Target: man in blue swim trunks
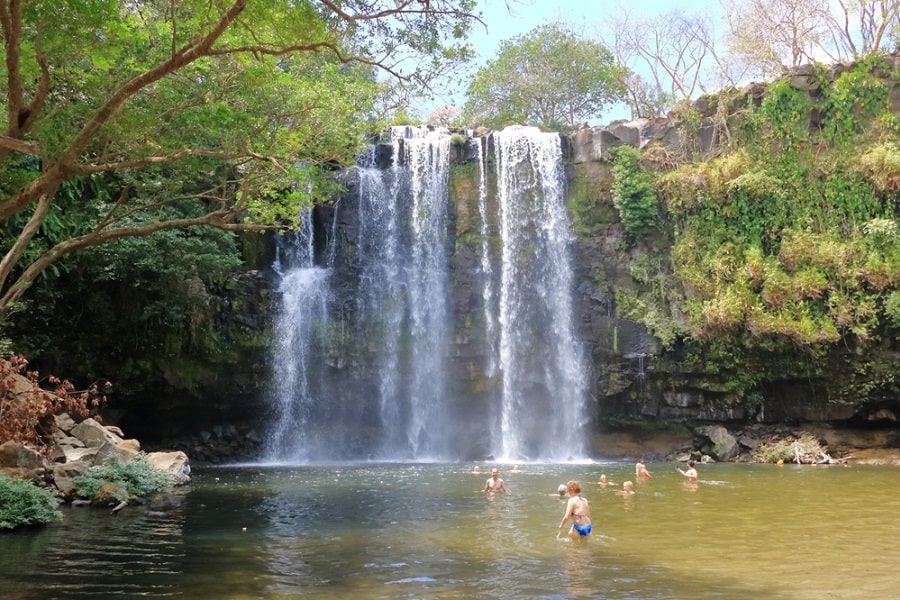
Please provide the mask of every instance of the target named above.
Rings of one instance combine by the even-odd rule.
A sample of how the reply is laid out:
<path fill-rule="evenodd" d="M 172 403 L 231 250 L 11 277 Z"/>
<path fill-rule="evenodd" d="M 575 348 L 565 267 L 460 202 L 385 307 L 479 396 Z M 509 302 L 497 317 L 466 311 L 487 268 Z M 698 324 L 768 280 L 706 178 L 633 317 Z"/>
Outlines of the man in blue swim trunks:
<path fill-rule="evenodd" d="M 592 530 L 589 505 L 587 500 L 581 494 L 580 482 L 572 480 L 567 482 L 566 486 L 569 496 L 567 503 L 566 511 L 559 525 L 559 529 L 563 528 L 568 520 L 571 519 L 573 524 L 567 536 L 573 539 L 582 539 L 588 537 Z"/>

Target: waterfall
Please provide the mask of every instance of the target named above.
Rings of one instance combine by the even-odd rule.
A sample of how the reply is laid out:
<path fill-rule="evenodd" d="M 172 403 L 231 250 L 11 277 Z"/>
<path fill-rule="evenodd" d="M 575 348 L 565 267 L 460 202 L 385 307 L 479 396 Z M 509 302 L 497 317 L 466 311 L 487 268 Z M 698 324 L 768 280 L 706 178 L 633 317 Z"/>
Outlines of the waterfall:
<path fill-rule="evenodd" d="M 487 173 L 485 163 L 486 150 L 483 138 L 479 137 L 475 139 L 477 147 L 479 183 L 478 200 L 479 216 L 481 220 L 480 234 L 482 239 L 481 250 L 481 266 L 483 279 L 482 290 L 487 358 L 485 368 L 486 375 L 490 378 L 494 376 L 498 369 L 497 348 L 497 329 L 498 307 L 494 290 L 494 270 L 490 245 L 492 233 L 488 211 L 488 202 Z"/>
<path fill-rule="evenodd" d="M 444 430 L 446 356 L 449 344 L 448 302 L 447 223 L 450 135 L 445 129 L 432 130 L 424 127 L 396 127 L 390 129 L 393 163 L 389 169 L 381 170 L 372 163 L 359 168 L 359 220 L 361 230 L 358 261 L 362 268 L 358 309 L 366 318 L 365 339 L 377 341 L 380 413 L 386 435 L 378 454 L 387 458 L 426 458 L 446 455 L 451 432 Z"/>
<path fill-rule="evenodd" d="M 327 321 L 329 295 L 327 281 L 330 270 L 314 266 L 312 212 L 304 209 L 299 229 L 277 240 L 274 270 L 281 279 L 279 290 L 281 302 L 274 326 L 275 338 L 272 357 L 273 370 L 274 428 L 267 440 L 266 452 L 268 460 L 282 462 L 296 461 L 306 456 L 310 447 L 319 447 L 321 443 L 314 428 L 309 427 L 317 399 L 311 388 L 310 376 L 315 369 L 311 354 L 317 339 L 317 327 Z"/>
<path fill-rule="evenodd" d="M 274 365 L 275 424 L 269 439 L 269 460 L 285 461 L 341 459 L 408 460 L 450 460 L 488 456 L 508 461 L 580 459 L 586 457 L 586 369 L 574 332 L 573 275 L 569 253 L 574 238 L 565 205 L 565 184 L 560 136 L 515 126 L 485 137 L 468 137 L 477 153 L 471 210 L 450 200 L 451 132 L 442 128 L 392 127 L 347 176 L 351 208 L 339 225 L 335 217 L 326 236 L 333 242 L 321 253 L 329 267 L 313 266 L 312 231 L 304 228 L 280 247 L 275 270 L 281 277 L 281 309 L 275 324 Z M 461 261 L 453 262 L 457 248 L 457 211 L 466 211 L 467 231 L 481 237 Z M 469 280 L 464 297 L 455 298 L 451 277 Z M 489 141 L 493 142 L 493 162 L 489 161 Z"/>
<path fill-rule="evenodd" d="M 499 321 L 500 364 L 503 380 L 500 434 L 493 448 L 495 454 L 503 457 L 559 460 L 586 456 L 586 371 L 578 344 L 573 332 L 572 275 L 569 247 L 574 240 L 565 205 L 565 183 L 559 134 L 542 133 L 535 128 L 509 127 L 494 134 L 497 169 L 497 183 L 502 254 Z"/>

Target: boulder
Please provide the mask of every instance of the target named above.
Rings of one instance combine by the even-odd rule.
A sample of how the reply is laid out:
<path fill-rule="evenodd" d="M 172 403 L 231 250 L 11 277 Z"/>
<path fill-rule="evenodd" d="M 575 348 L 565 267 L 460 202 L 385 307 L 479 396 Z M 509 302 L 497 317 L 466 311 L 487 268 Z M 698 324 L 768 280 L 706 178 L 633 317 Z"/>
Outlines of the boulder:
<path fill-rule="evenodd" d="M 98 448 L 91 461 L 93 465 L 101 465 L 105 464 L 111 460 L 118 462 L 125 463 L 129 462 L 138 456 L 138 451 L 123 447 L 118 444 L 109 443 L 105 443 Z"/>
<path fill-rule="evenodd" d="M 188 458 L 184 452 L 178 451 L 170 452 L 154 452 L 147 454 L 147 462 L 154 468 L 161 471 L 170 473 L 174 478 L 175 485 L 181 485 L 190 481 L 190 475 L 191 471 Z"/>
<path fill-rule="evenodd" d="M 703 452 L 710 454 L 716 461 L 729 461 L 735 458 L 739 454 L 740 450 L 737 440 L 725 427 L 718 425 L 697 427 L 694 431 L 695 435 L 706 439 L 699 445 Z"/>
<path fill-rule="evenodd" d="M 95 506 L 114 506 L 119 505 L 122 501 L 122 496 L 127 495 L 125 491 L 114 483 L 108 482 L 100 485 L 91 500 L 91 504 Z"/>
<path fill-rule="evenodd" d="M 107 425 L 103 427 L 109 432 L 117 436 L 117 437 L 124 438 L 125 436 L 122 430 L 117 426 Z"/>
<path fill-rule="evenodd" d="M 52 471 L 55 486 L 61 492 L 65 492 L 74 488 L 74 479 L 80 475 L 84 474 L 91 465 L 87 462 L 83 461 L 72 461 L 62 464 L 54 465 Z"/>
<path fill-rule="evenodd" d="M 67 433 L 71 431 L 75 426 L 76 424 L 73 418 L 67 413 L 63 413 L 55 416 L 54 417 L 55 424 L 57 429 Z"/>
<path fill-rule="evenodd" d="M 83 461 L 92 462 L 93 457 L 97 454 L 99 447 L 74 447 L 64 446 L 63 449 L 65 456 L 65 463 L 85 460 Z"/>
<path fill-rule="evenodd" d="M 33 449 L 17 442 L 11 441 L 0 444 L 0 468 L 9 469 L 22 469 L 30 471 L 43 468 L 47 465 L 43 456 Z"/>
<path fill-rule="evenodd" d="M 125 439 L 117 444 L 117 447 L 130 450 L 134 452 L 138 452 L 141 450 L 141 446 L 139 440 L 135 439 Z"/>
<path fill-rule="evenodd" d="M 79 439 L 88 447 L 100 447 L 105 443 L 109 443 L 114 445 L 122 441 L 120 437 L 93 419 L 88 418 L 73 427 L 71 431 L 71 435 Z"/>
<path fill-rule="evenodd" d="M 67 434 L 65 431 L 57 429 L 53 432 L 52 437 L 53 441 L 60 446 L 66 446 L 74 448 L 82 448 L 86 445 L 79 439 Z"/>

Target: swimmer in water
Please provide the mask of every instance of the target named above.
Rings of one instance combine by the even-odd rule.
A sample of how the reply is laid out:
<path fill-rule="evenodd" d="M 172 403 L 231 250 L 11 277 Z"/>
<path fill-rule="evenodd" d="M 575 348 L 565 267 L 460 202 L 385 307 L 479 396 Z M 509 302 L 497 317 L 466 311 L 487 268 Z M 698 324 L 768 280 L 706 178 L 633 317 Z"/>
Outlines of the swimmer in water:
<path fill-rule="evenodd" d="M 639 460 L 636 464 L 635 471 L 636 477 L 640 479 L 650 479 L 650 474 L 646 467 L 646 466 L 642 460 Z"/>
<path fill-rule="evenodd" d="M 491 477 L 486 482 L 483 492 L 487 493 L 488 492 L 495 493 L 504 492 L 508 493 L 508 491 L 503 480 L 499 476 L 499 472 L 497 468 L 491 470 Z"/>
<path fill-rule="evenodd" d="M 698 480 L 698 474 L 693 460 L 687 460 L 687 469 L 683 470 L 677 466 L 676 469 L 681 475 L 687 478 L 689 483 L 696 484 Z"/>
<path fill-rule="evenodd" d="M 587 500 L 581 494 L 580 482 L 572 480 L 566 483 L 566 486 L 569 497 L 567 502 L 566 511 L 559 525 L 558 529 L 562 529 L 571 518 L 573 524 L 568 533 L 569 537 L 574 540 L 582 539 L 588 537 L 592 530 L 589 505 Z"/>

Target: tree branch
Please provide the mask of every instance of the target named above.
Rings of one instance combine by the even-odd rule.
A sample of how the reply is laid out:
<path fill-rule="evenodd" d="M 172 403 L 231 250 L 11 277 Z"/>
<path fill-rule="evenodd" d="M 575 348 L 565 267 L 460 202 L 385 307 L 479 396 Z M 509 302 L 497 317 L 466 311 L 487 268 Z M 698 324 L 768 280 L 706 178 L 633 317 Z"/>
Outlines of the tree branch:
<path fill-rule="evenodd" d="M 119 228 L 96 231 L 60 242 L 50 249 L 29 265 L 0 298 L 0 322 L 9 315 L 12 303 L 21 298 L 40 273 L 62 258 L 79 250 L 122 238 L 135 237 L 146 237 L 161 231 L 204 225 L 228 231 L 270 231 L 278 227 L 246 223 L 231 222 L 235 215 L 230 210 L 212 211 L 200 217 L 158 221 L 141 226 Z"/>

